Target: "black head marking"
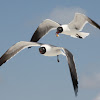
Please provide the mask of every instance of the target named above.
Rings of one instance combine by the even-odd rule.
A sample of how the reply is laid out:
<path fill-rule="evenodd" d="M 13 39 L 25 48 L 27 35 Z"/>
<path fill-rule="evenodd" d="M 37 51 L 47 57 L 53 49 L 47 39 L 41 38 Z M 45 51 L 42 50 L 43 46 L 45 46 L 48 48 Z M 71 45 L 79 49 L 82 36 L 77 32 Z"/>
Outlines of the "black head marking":
<path fill-rule="evenodd" d="M 57 30 L 57 32 L 61 33 L 62 31 L 63 33 L 63 28 L 62 27 L 58 27 Z"/>
<path fill-rule="evenodd" d="M 41 54 L 45 54 L 46 52 L 46 48 L 45 47 L 41 47 L 40 46 L 39 51 Z"/>

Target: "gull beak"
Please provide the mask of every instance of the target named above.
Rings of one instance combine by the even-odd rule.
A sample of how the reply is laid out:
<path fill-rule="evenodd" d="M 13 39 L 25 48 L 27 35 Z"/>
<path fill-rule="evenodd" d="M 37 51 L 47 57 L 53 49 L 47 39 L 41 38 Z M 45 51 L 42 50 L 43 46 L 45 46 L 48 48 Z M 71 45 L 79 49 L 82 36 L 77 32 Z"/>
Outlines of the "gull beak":
<path fill-rule="evenodd" d="M 56 37 L 59 37 L 59 32 L 56 32 Z"/>
<path fill-rule="evenodd" d="M 56 37 L 59 37 L 59 34 L 56 34 Z"/>

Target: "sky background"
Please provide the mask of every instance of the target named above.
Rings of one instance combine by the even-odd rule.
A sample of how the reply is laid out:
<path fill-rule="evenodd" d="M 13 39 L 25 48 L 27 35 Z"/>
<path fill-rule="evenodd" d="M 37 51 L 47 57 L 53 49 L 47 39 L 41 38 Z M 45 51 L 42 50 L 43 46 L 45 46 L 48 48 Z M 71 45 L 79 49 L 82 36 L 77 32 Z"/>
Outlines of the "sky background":
<path fill-rule="evenodd" d="M 68 66 L 66 58 L 64 56 L 60 56 L 60 62 L 58 63 L 56 57 L 46 57 L 40 54 L 38 50 L 38 47 L 34 47 L 30 49 L 26 49 L 22 51 L 18 54 L 12 59 L 11 59 L 6 63 L 0 67 L 0 100 L 100 100 L 100 45 L 100 30 L 91 26 L 91 25 L 87 24 L 82 31 L 90 33 L 90 35 L 84 39 L 76 39 L 69 36 L 61 35 L 57 38 L 55 35 L 55 30 L 50 32 L 49 34 L 42 38 L 39 42 L 67 48 L 67 49 L 71 51 L 74 56 L 78 76 L 79 86 L 78 96 L 76 98 L 75 96 L 72 84 Z M 74 13 L 79 12 L 85 14 L 95 21 L 100 25 L 100 0 L 45 0 L 0 0 L 0 56 L 10 47 L 17 42 L 22 41 L 29 41 L 34 32 L 38 26 L 44 19 L 48 18 L 56 21 L 62 24 L 69 23 L 74 17 Z"/>

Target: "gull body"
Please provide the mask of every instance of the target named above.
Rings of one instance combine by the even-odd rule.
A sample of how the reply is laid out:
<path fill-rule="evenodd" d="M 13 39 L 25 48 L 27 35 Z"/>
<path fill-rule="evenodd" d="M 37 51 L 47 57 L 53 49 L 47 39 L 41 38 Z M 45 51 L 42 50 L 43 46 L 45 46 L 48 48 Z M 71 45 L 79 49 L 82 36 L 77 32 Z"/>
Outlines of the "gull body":
<path fill-rule="evenodd" d="M 47 56 L 54 56 L 61 55 L 61 54 L 65 56 L 67 56 L 61 51 L 62 50 L 58 48 L 57 50 L 57 47 L 54 47 L 50 45 L 44 44 L 46 45 L 42 45 L 41 47 L 45 47 L 46 48 L 46 52 L 42 55 Z"/>
<path fill-rule="evenodd" d="M 10 47 L 0 58 L 0 66 L 10 59 L 22 50 L 31 46 L 39 46 L 39 50 L 40 54 L 44 55 L 45 56 L 57 56 L 62 55 L 66 56 L 66 57 L 68 61 L 69 68 L 72 81 L 74 89 L 75 94 L 77 97 L 78 87 L 78 81 L 76 69 L 75 64 L 72 53 L 66 49 L 62 47 L 52 46 L 54 45 L 45 44 L 34 42 L 21 41 L 17 43 Z"/>
<path fill-rule="evenodd" d="M 66 35 L 68 35 L 75 38 L 79 38 L 83 39 L 89 35 L 89 33 L 83 32 L 82 31 L 83 27 L 88 23 L 97 28 L 100 29 L 100 25 L 99 25 L 94 21 L 85 15 L 80 13 L 75 13 L 75 17 L 74 18 L 70 23 L 66 24 L 60 24 L 52 20 L 48 19 L 44 20 L 38 27 L 34 33 L 30 41 L 32 42 L 36 42 L 38 41 L 50 31 L 55 29 L 57 34 L 56 35 L 58 38 L 59 34 L 60 33 Z"/>
<path fill-rule="evenodd" d="M 75 29 L 70 29 L 66 23 L 65 25 L 61 25 L 61 26 L 63 29 L 62 34 L 69 35 L 74 35 L 78 33 L 79 33 L 79 31 Z"/>

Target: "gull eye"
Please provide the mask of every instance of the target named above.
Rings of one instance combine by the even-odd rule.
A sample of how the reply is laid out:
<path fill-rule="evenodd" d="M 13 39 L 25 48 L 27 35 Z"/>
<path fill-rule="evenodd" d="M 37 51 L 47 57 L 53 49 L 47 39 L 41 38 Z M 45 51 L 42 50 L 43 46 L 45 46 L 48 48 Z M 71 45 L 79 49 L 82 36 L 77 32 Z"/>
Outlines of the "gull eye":
<path fill-rule="evenodd" d="M 41 54 L 45 54 L 46 52 L 46 48 L 45 47 L 41 47 L 40 46 L 39 51 Z"/>

